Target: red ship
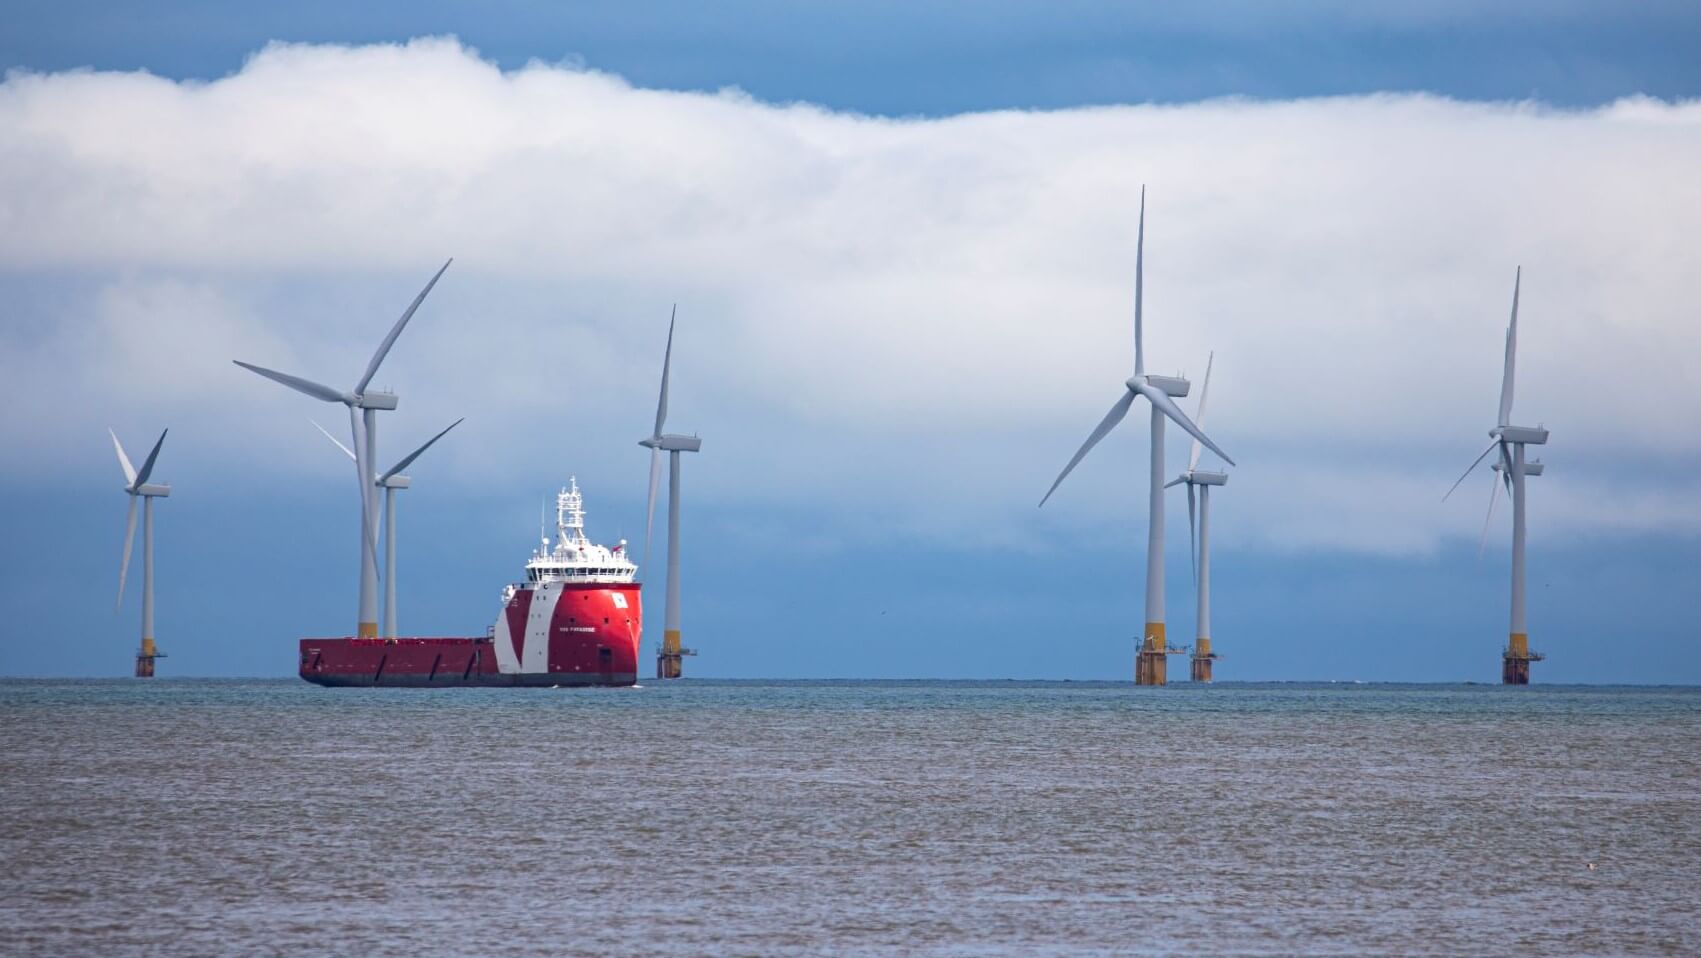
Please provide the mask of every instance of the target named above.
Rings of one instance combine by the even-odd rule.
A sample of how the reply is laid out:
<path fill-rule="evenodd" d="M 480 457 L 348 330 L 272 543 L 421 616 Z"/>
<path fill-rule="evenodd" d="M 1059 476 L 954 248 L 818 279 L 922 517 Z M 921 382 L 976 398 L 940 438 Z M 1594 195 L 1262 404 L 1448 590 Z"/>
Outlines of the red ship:
<path fill-rule="evenodd" d="M 503 609 L 485 636 L 436 638 L 312 638 L 300 640 L 300 677 L 324 686 L 450 687 L 455 686 L 628 686 L 636 684 L 641 624 L 640 585 L 634 581 L 638 567 L 629 559 L 623 539 L 613 549 L 592 543 L 584 533 L 583 499 L 574 479 L 557 496 L 557 535 L 553 549 L 546 534 L 525 567 L 526 579 L 503 589 Z"/>

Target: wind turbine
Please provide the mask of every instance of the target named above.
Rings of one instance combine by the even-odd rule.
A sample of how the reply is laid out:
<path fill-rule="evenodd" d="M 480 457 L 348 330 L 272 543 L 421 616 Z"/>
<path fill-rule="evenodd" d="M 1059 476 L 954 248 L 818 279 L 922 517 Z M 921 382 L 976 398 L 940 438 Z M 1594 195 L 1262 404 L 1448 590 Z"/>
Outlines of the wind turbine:
<path fill-rule="evenodd" d="M 383 526 L 385 554 L 383 576 L 385 594 L 384 605 L 383 638 L 397 638 L 396 620 L 396 607 L 395 490 L 410 488 L 411 479 L 401 473 L 432 445 L 463 421 L 463 416 L 434 436 L 383 474 L 374 477 L 373 486 L 384 489 L 385 498 Z M 358 463 L 356 454 L 315 421 L 309 421 L 350 458 Z"/>
<path fill-rule="evenodd" d="M 1200 470 L 1198 466 L 1202 451 L 1202 443 L 1196 438 L 1192 444 L 1188 469 L 1175 479 L 1166 484 L 1165 488 L 1185 483 L 1187 489 L 1190 533 L 1190 553 L 1193 563 L 1197 608 L 1196 616 L 1197 634 L 1191 661 L 1191 680 L 1198 682 L 1212 682 L 1213 663 L 1217 657 L 1212 651 L 1210 633 L 1209 497 L 1210 487 L 1226 485 L 1227 473 Z M 1201 429 L 1204 424 L 1211 370 L 1214 359 L 1213 352 L 1209 358 L 1201 392 L 1196 422 Z M 1196 486 L 1198 501 L 1196 510 L 1195 497 Z"/>
<path fill-rule="evenodd" d="M 1448 491 L 1444 501 L 1491 452 L 1498 451 L 1498 461 L 1491 466 L 1500 478 L 1492 487 L 1489 514 L 1490 521 L 1500 486 L 1504 484 L 1511 495 L 1513 512 L 1510 633 L 1508 645 L 1503 654 L 1503 684 L 1528 685 L 1530 663 L 1545 657 L 1529 650 L 1526 614 L 1526 567 L 1525 563 L 1526 513 L 1525 477 L 1542 475 L 1543 463 L 1525 460 L 1525 445 L 1544 445 L 1550 436 L 1546 428 L 1511 425 L 1511 411 L 1513 403 L 1517 321 L 1521 271 L 1520 266 L 1516 272 L 1511 318 L 1506 332 L 1503 376 L 1497 426 L 1489 432 L 1492 441 Z"/>
<path fill-rule="evenodd" d="M 696 653 L 681 646 L 679 599 L 680 452 L 699 452 L 702 443 L 699 437 L 663 433 L 667 410 L 672 341 L 677 308 L 675 305 L 670 324 L 653 435 L 638 443 L 652 450 L 650 473 L 644 558 L 647 565 L 650 555 L 655 503 L 659 479 L 661 451 L 669 452 L 667 577 L 663 644 L 657 653 L 657 679 L 674 679 L 682 676 L 682 657 Z"/>
<path fill-rule="evenodd" d="M 234 360 L 237 365 L 322 401 L 341 403 L 348 407 L 361 501 L 361 570 L 359 584 L 357 637 L 372 638 L 378 635 L 377 609 L 376 512 L 372 500 L 372 464 L 376 459 L 376 411 L 396 409 L 398 399 L 393 393 L 367 390 L 380 365 L 404 328 L 451 262 L 452 257 L 434 275 L 391 329 L 372 357 L 363 375 L 351 390 L 343 391 L 302 378 Z"/>
<path fill-rule="evenodd" d="M 136 501 L 139 497 L 143 503 L 143 591 L 140 647 L 136 657 L 135 677 L 152 678 L 155 672 L 155 659 L 164 655 L 156 649 L 153 628 L 154 607 L 153 570 L 153 533 L 152 500 L 170 495 L 170 485 L 149 483 L 151 475 L 168 429 L 162 432 L 139 471 L 134 468 L 115 432 L 109 429 L 117 456 L 126 479 L 125 491 L 130 496 L 116 607 L 121 607 L 136 526 Z"/>
<path fill-rule="evenodd" d="M 1187 379 L 1146 374 L 1143 350 L 1143 245 L 1145 190 L 1142 186 L 1137 246 L 1135 304 L 1135 374 L 1124 382 L 1125 391 L 1058 476 L 1040 503 L 1041 507 L 1084 456 L 1121 421 L 1138 398 L 1145 397 L 1151 405 L 1149 515 L 1146 578 L 1146 624 L 1136 663 L 1136 683 L 1143 685 L 1166 685 L 1168 648 L 1164 620 L 1163 532 L 1164 432 L 1166 416 L 1229 463 L 1233 461 L 1186 416 L 1171 397 L 1184 397 L 1190 388 Z"/>

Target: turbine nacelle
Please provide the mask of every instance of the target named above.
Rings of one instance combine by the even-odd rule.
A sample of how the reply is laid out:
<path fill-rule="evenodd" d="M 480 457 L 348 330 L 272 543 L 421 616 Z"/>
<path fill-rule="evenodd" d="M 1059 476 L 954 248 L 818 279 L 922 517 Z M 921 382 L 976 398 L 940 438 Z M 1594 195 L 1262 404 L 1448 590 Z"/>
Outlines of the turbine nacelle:
<path fill-rule="evenodd" d="M 1226 473 L 1201 470 L 1190 470 L 1183 473 L 1170 482 L 1165 484 L 1165 489 L 1185 483 L 1193 485 L 1218 486 L 1225 485 L 1229 477 Z"/>
<path fill-rule="evenodd" d="M 1508 443 L 1544 445 L 1548 440 L 1550 433 L 1546 428 L 1513 426 L 1497 426 L 1489 432 L 1490 437 Z"/>
<path fill-rule="evenodd" d="M 363 394 L 349 397 L 353 400 L 349 404 L 358 408 L 380 410 L 395 410 L 398 405 L 398 398 L 394 393 L 376 392 L 368 392 Z"/>
<path fill-rule="evenodd" d="M 1539 461 L 1530 461 L 1525 463 L 1523 469 L 1523 473 L 1526 477 L 1541 476 L 1544 470 L 1544 464 Z M 1490 465 L 1492 471 L 1499 473 L 1503 471 L 1503 467 L 1498 461 Z"/>
<path fill-rule="evenodd" d="M 381 477 L 377 480 L 377 484 L 380 488 L 393 489 L 406 489 L 410 487 L 411 481 L 408 476 L 398 475 Z"/>
<path fill-rule="evenodd" d="M 1184 398 L 1189 394 L 1190 383 L 1186 378 L 1154 375 L 1137 375 L 1126 380 L 1125 384 L 1131 391 L 1141 392 L 1141 384 L 1146 384 L 1173 398 Z"/>
<path fill-rule="evenodd" d="M 156 497 L 169 497 L 171 488 L 168 484 L 145 483 L 132 487 L 127 487 L 126 491 L 133 496 Z"/>
<path fill-rule="evenodd" d="M 700 452 L 701 442 L 700 437 L 677 435 L 661 435 L 651 437 L 640 441 L 639 445 L 653 450 L 673 452 Z"/>

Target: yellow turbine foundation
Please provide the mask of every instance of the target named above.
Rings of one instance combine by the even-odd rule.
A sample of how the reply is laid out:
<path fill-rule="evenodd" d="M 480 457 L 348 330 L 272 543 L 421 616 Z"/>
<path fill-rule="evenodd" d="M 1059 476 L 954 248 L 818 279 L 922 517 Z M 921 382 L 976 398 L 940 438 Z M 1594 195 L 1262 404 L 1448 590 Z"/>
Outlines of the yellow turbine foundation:
<path fill-rule="evenodd" d="M 1207 638 L 1200 638 L 1196 640 L 1194 654 L 1191 660 L 1191 680 L 1197 682 L 1212 682 L 1212 668 L 1215 657 L 1211 650 L 1211 640 Z"/>
<path fill-rule="evenodd" d="M 665 630 L 662 647 L 657 656 L 657 670 L 656 674 L 658 679 L 676 679 L 682 676 L 682 656 L 681 634 L 679 630 Z"/>
<path fill-rule="evenodd" d="M 378 638 L 378 626 L 376 622 L 360 622 L 357 628 L 357 638 Z"/>
<path fill-rule="evenodd" d="M 1528 685 L 1530 680 L 1530 662 L 1541 660 L 1542 656 L 1529 651 L 1527 633 L 1510 633 L 1509 642 L 1503 658 L 1503 684 L 1518 685 Z"/>
<path fill-rule="evenodd" d="M 1164 622 L 1148 622 L 1145 626 L 1143 644 L 1137 656 L 1136 671 L 1136 685 L 1167 685 L 1167 642 Z"/>
<path fill-rule="evenodd" d="M 155 676 L 155 660 L 159 655 L 153 638 L 143 638 L 136 658 L 135 671 L 135 676 L 139 678 L 150 678 Z"/>

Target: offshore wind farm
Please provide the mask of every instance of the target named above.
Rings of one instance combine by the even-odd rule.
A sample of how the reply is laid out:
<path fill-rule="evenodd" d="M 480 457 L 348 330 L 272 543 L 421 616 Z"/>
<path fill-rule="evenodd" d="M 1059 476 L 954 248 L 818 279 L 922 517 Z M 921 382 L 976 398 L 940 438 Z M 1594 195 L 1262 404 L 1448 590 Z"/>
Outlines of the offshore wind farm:
<path fill-rule="evenodd" d="M 276 273 L 248 299 L 173 304 L 163 312 L 215 327 L 143 337 L 133 316 L 110 320 L 133 339 L 120 360 L 90 359 L 95 368 L 164 379 L 102 404 L 82 435 L 175 426 L 177 475 L 202 474 L 196 505 L 172 511 L 197 543 L 201 511 L 240 487 L 256 511 L 239 520 L 296 570 L 302 634 L 385 638 L 422 632 L 472 636 L 489 628 L 475 584 L 509 578 L 496 528 L 517 535 L 533 518 L 498 513 L 578 475 L 607 543 L 630 537 L 659 611 L 644 650 L 646 675 L 665 646 L 668 566 L 700 652 L 723 630 L 741 637 L 697 662 L 693 675 L 1030 675 L 1181 680 L 1157 659 L 1181 655 L 1216 679 L 1498 680 L 1514 638 L 1505 614 L 1515 508 L 1497 501 L 1491 527 L 1438 496 L 1453 480 L 1467 392 L 1494 392 L 1505 365 L 1479 346 L 1507 317 L 1491 317 L 1492 276 L 1533 257 L 1519 312 L 1543 316 L 1539 338 L 1521 342 L 1517 405 L 1564 429 L 1564 470 L 1525 489 L 1524 598 L 1535 681 L 1572 682 L 1606 666 L 1582 636 L 1605 627 L 1604 605 L 1579 605 L 1575 576 L 1597 556 L 1632 565 L 1659 551 L 1587 546 L 1597 536 L 1648 535 L 1679 551 L 1691 512 L 1665 452 L 1627 484 L 1607 466 L 1609 441 L 1637 447 L 1644 418 L 1621 402 L 1582 406 L 1569 392 L 1581 326 L 1677 322 L 1662 299 L 1546 247 L 1541 225 L 1494 235 L 1546 195 L 1511 185 L 1480 210 L 1424 207 L 1350 164 L 1330 169 L 1354 205 L 1329 207 L 1332 227 L 1367 247 L 1357 258 L 1330 236 L 1275 242 L 1323 197 L 1302 177 L 1293 196 L 1233 193 L 1173 165 L 1188 152 L 1131 141 L 1154 117 L 1133 111 L 1053 120 L 1113 132 L 1116 180 L 1067 173 L 1096 197 L 1092 205 L 988 207 L 979 175 L 953 180 L 954 208 L 997 215 L 983 230 L 954 225 L 918 248 L 834 238 L 818 257 L 777 238 L 674 282 L 630 241 L 593 262 L 585 247 L 534 266 L 510 229 L 469 250 L 447 241 L 339 274 L 337 289 Z M 425 454 L 434 488 L 404 494 L 345 484 L 293 514 L 354 526 L 353 552 L 273 513 L 330 481 L 337 457 L 290 445 L 304 413 L 230 359 L 314 384 L 314 400 L 351 409 L 337 439 L 378 475 L 401 455 L 376 449 L 390 396 L 405 396 L 423 438 L 467 418 Z M 1238 468 L 1201 441 L 1196 471 L 1235 475 L 1233 497 L 1195 482 L 1165 494 L 1196 438 L 1165 412 L 1160 435 L 1119 422 L 1070 468 L 1064 434 L 1093 400 L 1086 384 L 1116 377 L 1123 416 L 1157 396 L 1190 417 L 1200 384 L 1181 373 L 1213 352 L 1232 374 L 1211 386 L 1209 438 Z M 225 589 L 187 621 L 163 621 L 175 674 L 276 660 L 245 646 L 208 642 L 208 623 L 234 614 Z M 732 624 L 733 567 L 751 561 L 781 579 L 770 594 L 788 597 L 754 634 Z M 1599 338 L 1597 352 L 1621 369 L 1686 356 L 1682 336 L 1650 353 L 1654 326 Z M 1034 196 L 1093 154 L 1034 143 L 1021 160 Z M 691 444 L 701 423 L 725 446 L 709 459 L 648 445 L 649 475 L 633 482 L 617 451 L 633 441 Z M 864 214 L 911 236 L 926 191 L 868 192 Z M 962 575 L 961 600 L 941 606 L 872 586 L 882 568 L 904 583 Z M 674 368 L 665 334 L 643 322 L 677 298 L 694 350 Z M 1032 657 L 1019 625 L 1032 608 L 1069 641 L 1064 655 Z M 1189 488 L 1207 512 L 1207 577 L 1181 538 Z M 156 555 L 171 583 L 218 583 L 221 567 Z M 1636 581 L 1635 610 L 1673 600 L 1650 584 L 1682 564 L 1668 561 Z M 1384 112 L 1439 137 L 1441 121 L 1394 101 Z M 941 640 L 910 644 L 872 618 L 884 613 Z M 948 124 L 905 127 L 932 150 L 952 148 Z M 1333 640 L 1371 618 L 1394 630 L 1372 643 Z M 395 570 L 385 575 L 387 500 L 398 514 Z M 1265 130 L 1268 111 L 1246 109 L 1219 129 Z M 782 640 L 803 620 L 832 634 L 817 644 Z M 669 529 L 661 472 L 680 493 L 678 532 Z M 785 251 L 780 267 L 745 277 L 735 265 Z M 1687 409 L 1668 384 L 1648 396 L 1663 408 Z M 396 335 L 364 387 L 360 384 L 389 331 Z M 1172 111 L 1203 134 L 1219 123 Z M 849 121 L 836 129 L 856 143 L 868 132 Z M 398 332 L 399 311 L 430 289 Z M 665 400 L 652 363 L 662 345 Z M 127 663 L 131 642 L 101 660 Z M 1010 607 L 982 622 L 991 598 Z M 467 58 L 450 48 L 408 54 Z M 339 593 L 355 616 L 331 614 Z"/>
<path fill-rule="evenodd" d="M 7 956 L 249 954 L 633 956 L 1701 955 L 1701 478 L 1700 328 L 1701 226 L 1701 10 L 1673 4 L 1354 5 L 883 5 L 394 5 L 258 9 L 167 0 L 142 14 L 121 5 L 31 5 L 0 45 L 0 635 L 0 938 Z"/>
<path fill-rule="evenodd" d="M 301 638 L 298 675 L 324 685 L 635 685 L 642 630 L 641 603 L 632 589 L 639 566 L 626 556 L 624 539 L 612 549 L 595 545 L 585 536 L 583 500 L 575 479 L 558 496 L 556 548 L 545 533 L 524 580 L 503 591 L 503 611 L 483 637 L 402 639 L 397 630 L 395 492 L 411 484 L 402 471 L 465 419 L 460 417 L 381 474 L 376 471 L 376 410 L 397 408 L 395 394 L 368 389 L 381 364 L 452 260 L 429 280 L 385 336 L 358 383 L 348 392 L 238 360 L 236 365 L 325 402 L 341 402 L 350 409 L 351 449 L 314 421 L 315 427 L 354 463 L 362 497 L 357 630 L 347 638 Z M 1060 472 L 1038 504 L 1042 507 L 1075 469 L 1143 397 L 1151 406 L 1144 626 L 1134 650 L 1133 681 L 1140 686 L 1166 686 L 1168 656 L 1188 654 L 1191 682 L 1212 683 L 1218 654 L 1211 639 L 1210 491 L 1227 484 L 1228 473 L 1199 469 L 1206 447 L 1232 467 L 1235 461 L 1202 431 L 1215 352 L 1209 354 L 1195 422 L 1174 402 L 1191 391 L 1186 377 L 1147 374 L 1144 344 L 1144 270 L 1146 190 L 1141 186 L 1135 236 L 1133 298 L 1133 375 L 1123 382 L 1123 393 Z M 1522 267 L 1517 268 L 1507 329 L 1498 416 L 1489 444 L 1442 498 L 1447 499 L 1491 452 L 1499 453 L 1482 542 L 1485 546 L 1501 484 L 1512 496 L 1511 625 L 1502 657 L 1501 682 L 1508 685 L 1529 685 L 1530 663 L 1544 659 L 1528 646 L 1525 477 L 1543 474 L 1540 460 L 1526 461 L 1525 446 L 1546 444 L 1546 428 L 1511 425 Z M 654 646 L 657 680 L 683 678 L 683 658 L 696 653 L 682 645 L 680 565 L 681 453 L 701 451 L 701 437 L 665 433 L 678 305 L 670 314 L 653 429 L 638 445 L 650 450 L 643 564 L 650 562 L 662 452 L 669 454 L 663 636 Z M 1191 646 L 1170 645 L 1165 618 L 1164 490 L 1185 486 L 1196 636 Z M 128 565 L 137 496 L 144 501 L 145 582 L 142 641 L 136 675 L 153 676 L 152 499 L 170 491 L 147 483 L 164 434 L 138 474 L 112 434 L 132 499 L 120 576 L 120 600 Z M 1165 421 L 1177 423 L 1193 440 L 1185 471 L 1165 482 Z M 382 631 L 374 621 L 378 571 L 376 540 L 380 524 L 384 542 Z M 375 507 L 378 490 L 384 491 L 382 513 Z"/>
<path fill-rule="evenodd" d="M 356 385 L 349 392 L 235 359 L 234 364 L 322 401 L 343 403 L 350 411 L 351 449 L 314 420 L 313 424 L 357 469 L 361 498 L 357 628 L 352 637 L 300 639 L 299 676 L 310 682 L 332 686 L 577 685 L 635 685 L 642 630 L 641 604 L 633 588 L 639 566 L 627 557 L 625 539 L 612 549 L 592 544 L 584 532 L 584 510 L 576 479 L 558 495 L 556 548 L 545 533 L 522 581 L 503 591 L 503 611 L 483 637 L 402 639 L 397 630 L 396 491 L 412 485 L 403 471 L 466 418 L 459 418 L 382 473 L 376 472 L 376 411 L 398 408 L 395 394 L 368 389 L 381 364 L 453 259 L 434 274 L 386 334 Z M 1219 656 L 1211 640 L 1210 490 L 1227 484 L 1228 473 L 1198 468 L 1205 447 L 1233 467 L 1235 461 L 1202 431 L 1215 352 L 1208 356 L 1195 422 L 1175 402 L 1192 388 L 1187 378 L 1146 373 L 1143 318 L 1146 191 L 1141 187 L 1135 238 L 1133 298 L 1133 375 L 1124 382 L 1124 392 L 1059 473 L 1039 503 L 1042 508 L 1089 452 L 1112 432 L 1140 398 L 1151 406 L 1144 626 L 1134 650 L 1133 681 L 1140 686 L 1166 686 L 1168 656 L 1188 654 L 1191 682 L 1211 683 Z M 1481 544 L 1485 548 L 1501 484 L 1512 499 L 1511 625 L 1502 656 L 1501 682 L 1508 685 L 1529 685 L 1531 663 L 1545 658 L 1528 647 L 1525 478 L 1544 472 L 1540 460 L 1526 461 L 1525 446 L 1546 444 L 1546 428 L 1511 425 L 1522 267 L 1517 268 L 1507 329 L 1497 425 L 1488 433 L 1493 440 L 1441 498 L 1448 499 L 1491 452 L 1498 454 Z M 682 645 L 680 567 L 681 453 L 701 451 L 701 437 L 665 433 L 677 303 L 670 314 L 653 429 L 638 445 L 650 450 L 643 563 L 650 561 L 663 452 L 668 453 L 668 481 L 664 628 L 655 648 L 655 676 L 659 681 L 683 678 L 683 658 L 697 653 Z M 1191 646 L 1170 645 L 1165 618 L 1164 489 L 1185 486 L 1196 636 Z M 147 482 L 164 439 L 163 433 L 139 472 L 133 468 L 114 432 L 112 438 L 132 496 L 118 585 L 121 604 L 135 524 L 135 499 L 143 500 L 145 574 L 141 646 L 136 658 L 136 677 L 154 676 L 152 499 L 169 495 L 169 487 Z M 1186 470 L 1165 483 L 1165 421 L 1177 423 L 1192 439 Z M 381 526 L 384 543 L 382 630 L 375 620 L 379 570 L 376 539 Z"/>

